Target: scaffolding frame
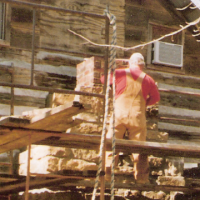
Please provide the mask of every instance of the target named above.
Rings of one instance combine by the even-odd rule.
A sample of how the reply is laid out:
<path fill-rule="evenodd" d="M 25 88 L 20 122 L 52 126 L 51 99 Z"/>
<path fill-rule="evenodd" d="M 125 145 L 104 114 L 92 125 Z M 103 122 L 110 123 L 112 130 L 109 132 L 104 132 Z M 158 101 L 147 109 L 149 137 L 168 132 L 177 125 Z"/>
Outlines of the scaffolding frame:
<path fill-rule="evenodd" d="M 33 9 L 33 23 L 32 46 L 31 70 L 31 78 L 30 85 L 25 85 L 10 83 L 4 83 L 0 82 L 0 86 L 4 86 L 12 88 L 11 97 L 11 106 L 12 110 L 14 105 L 14 88 L 19 88 L 35 90 L 53 92 L 61 93 L 66 94 L 71 94 L 91 96 L 102 98 L 106 97 L 105 96 L 107 76 L 108 66 L 109 52 L 108 47 L 106 47 L 105 56 L 105 65 L 104 72 L 105 76 L 104 93 L 102 94 L 90 93 L 86 92 L 76 91 L 61 89 L 34 86 L 33 82 L 34 68 L 34 63 L 35 41 L 35 32 L 36 14 L 36 10 L 43 9 L 69 13 L 76 15 L 94 17 L 94 18 L 105 19 L 105 44 L 109 44 L 109 18 L 105 15 L 101 15 L 83 12 L 70 10 L 61 8 L 38 4 L 25 2 L 21 1 L 11 0 L 0 0 L 0 2 L 15 5 L 20 5 L 28 7 Z M 144 151 L 148 146 L 149 148 L 147 151 L 153 150 L 151 151 L 154 152 L 165 151 L 168 156 L 170 149 L 170 155 L 181 156 L 192 156 L 199 157 L 200 152 L 200 148 L 192 149 L 186 149 L 182 147 L 178 147 L 173 149 L 173 145 L 157 146 L 151 145 L 147 143 L 142 143 L 134 142 L 130 141 L 130 143 L 126 144 L 124 142 L 116 140 L 117 144 L 118 150 L 124 150 L 128 149 Z M 28 200 L 28 192 L 30 181 L 30 169 L 31 134 L 32 130 L 25 130 L 30 133 L 29 137 L 28 156 L 28 162 L 26 182 L 26 200 Z M 200 96 L 199 94 L 195 93 L 181 92 L 173 90 L 160 89 L 160 91 L 169 92 L 175 93 L 188 94 L 196 96 Z M 108 141 L 108 143 L 111 147 L 111 141 Z M 103 196 L 101 194 L 101 200 L 104 200 Z M 51 133 L 48 135 L 53 135 L 56 133 Z M 176 154 L 175 149 L 179 152 Z M 14 114 L 13 110 L 11 114 Z M 124 146 L 124 148 L 121 147 Z"/>
<path fill-rule="evenodd" d="M 31 69 L 31 76 L 30 85 L 26 85 L 16 84 L 13 83 L 13 79 L 11 76 L 11 83 L 0 83 L 0 86 L 10 87 L 11 89 L 11 103 L 10 101 L 11 109 L 11 114 L 14 114 L 14 88 L 19 88 L 35 90 L 43 91 L 47 91 L 51 93 L 55 92 L 59 93 L 68 94 L 72 94 L 81 95 L 92 96 L 96 97 L 105 98 L 106 86 L 107 82 L 108 61 L 109 57 L 109 49 L 110 48 L 106 47 L 105 56 L 104 54 L 105 60 L 105 68 L 104 66 L 105 81 L 103 90 L 103 94 L 100 94 L 85 92 L 68 90 L 43 87 L 34 86 L 34 62 L 35 56 L 34 58 L 35 50 L 35 37 L 36 15 L 36 10 L 41 10 L 41 9 L 57 11 L 61 12 L 68 13 L 75 15 L 84 16 L 88 16 L 93 18 L 104 19 L 105 21 L 105 44 L 109 45 L 109 19 L 106 15 L 102 15 L 84 12 L 71 10 L 62 8 L 45 5 L 33 3 L 19 1 L 13 0 L 0 0 L 0 2 L 8 4 L 16 5 L 25 6 L 32 9 L 33 11 L 32 33 L 32 48 Z M 25 200 L 28 200 L 28 195 L 30 176 L 30 159 L 31 143 L 30 141 L 28 148 L 28 160 L 26 184 L 26 189 Z M 102 187 L 101 192 L 101 200 L 104 200 L 104 190 L 103 192 L 104 187 Z M 105 185 L 104 178 L 103 176 L 103 180 L 101 177 L 101 182 Z M 105 164 L 105 156 L 103 159 Z M 105 99 L 104 100 L 104 106 L 105 104 Z M 31 137 L 30 135 L 30 139 L 31 141 Z"/>

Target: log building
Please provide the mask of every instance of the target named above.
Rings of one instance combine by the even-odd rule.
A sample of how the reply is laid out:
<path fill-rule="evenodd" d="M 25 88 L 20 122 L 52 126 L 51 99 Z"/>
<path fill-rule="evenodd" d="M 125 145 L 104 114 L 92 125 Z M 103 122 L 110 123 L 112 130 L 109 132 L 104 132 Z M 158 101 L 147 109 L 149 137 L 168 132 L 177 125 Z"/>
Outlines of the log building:
<path fill-rule="evenodd" d="M 166 149 L 172 145 L 186 145 L 185 151 L 198 146 L 200 140 L 199 129 L 200 110 L 199 106 L 200 98 L 200 60 L 199 55 L 200 51 L 199 20 L 200 14 L 199 5 L 189 0 L 119 0 L 115 1 L 101 0 L 56 0 L 52 1 L 40 0 L 0 0 L 1 17 L 0 22 L 0 122 L 3 137 L 1 145 L 2 162 L 7 161 L 7 152 L 15 149 L 15 152 L 24 151 L 29 142 L 28 135 L 32 130 L 35 135 L 31 137 L 34 144 L 51 145 L 55 142 L 54 146 L 66 146 L 72 148 L 79 144 L 70 140 L 62 144 L 62 140 L 66 140 L 65 136 L 54 137 L 54 133 L 60 134 L 65 132 L 69 134 L 78 133 L 100 136 L 102 131 L 103 103 L 102 99 L 104 89 L 99 80 L 100 76 L 107 64 L 107 48 L 98 45 L 94 45 L 83 37 L 97 44 L 105 44 L 112 40 L 112 25 L 108 26 L 105 14 L 106 9 L 116 16 L 117 32 L 117 45 L 123 47 L 138 47 L 128 50 L 117 48 L 117 67 L 127 67 L 127 60 L 133 52 L 140 52 L 144 55 L 146 62 L 146 72 L 156 80 L 161 96 L 161 100 L 157 106 L 147 108 L 148 142 L 161 142 L 161 146 L 166 144 Z M 165 164 L 176 166 L 177 172 L 171 172 L 172 168 L 161 166 L 166 169 L 165 174 L 176 175 L 180 173 L 182 178 L 184 166 L 193 166 L 197 172 L 199 160 L 198 154 L 194 154 L 194 160 L 191 153 L 180 153 L 179 159 L 175 159 L 172 153 L 163 153 L 164 156 L 170 156 Z M 63 159 L 65 154 L 74 158 L 79 154 L 62 150 L 62 161 L 53 157 L 54 162 L 66 163 Z M 2 164 L 2 171 L 7 174 L 10 169 L 10 165 Z M 10 188 L 8 187 L 0 190 L 0 194 L 7 195 Z M 11 144 L 10 139 L 7 135 L 13 135 L 12 141 L 20 141 Z M 89 137 L 88 144 L 92 149 L 96 149 L 91 142 Z M 80 104 L 73 106 L 74 97 Z M 85 112 L 87 116 L 80 116 L 80 112 Z M 66 170 L 63 163 L 59 168 Z M 14 152 L 14 158 L 11 154 L 11 160 L 17 158 Z M 159 173 L 155 171 L 154 176 L 158 177 Z M 83 183 L 73 182 L 76 186 Z M 177 191 L 166 187 L 165 190 Z M 92 164 L 89 169 L 96 169 Z M 156 40 L 148 45 L 143 44 Z M 81 148 L 87 148 L 82 144 Z M 44 185 L 49 183 L 45 180 Z M 18 191 L 15 187 L 14 192 Z M 63 177 L 62 181 L 66 181 Z"/>

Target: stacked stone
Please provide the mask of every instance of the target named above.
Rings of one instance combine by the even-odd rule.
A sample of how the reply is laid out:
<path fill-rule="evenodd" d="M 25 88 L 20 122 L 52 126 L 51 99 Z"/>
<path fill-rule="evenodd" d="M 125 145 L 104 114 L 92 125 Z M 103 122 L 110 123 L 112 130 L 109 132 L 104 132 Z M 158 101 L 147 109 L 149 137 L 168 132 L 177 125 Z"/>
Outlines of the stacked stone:
<path fill-rule="evenodd" d="M 55 174 L 63 170 L 73 170 L 82 171 L 93 170 L 97 170 L 97 166 L 96 163 L 91 161 L 92 160 L 97 157 L 97 153 L 93 150 L 70 149 L 69 148 L 57 147 L 42 146 L 38 145 L 33 145 L 33 146 L 31 150 L 30 169 L 31 174 L 32 173 L 45 174 Z M 26 175 L 27 173 L 27 159 L 28 151 L 26 150 L 26 151 L 22 152 L 19 157 L 19 174 L 22 175 Z"/>
<path fill-rule="evenodd" d="M 34 146 L 31 150 L 31 166 L 30 173 L 38 173 L 47 174 L 52 173 L 54 174 L 62 170 L 76 170 L 80 171 L 95 170 L 97 169 L 97 162 L 98 152 L 91 150 L 72 149 L 56 147 L 38 146 Z M 185 181 L 183 177 L 183 159 L 171 158 L 158 158 L 153 156 L 149 156 L 150 170 L 150 177 L 151 183 L 160 185 L 183 186 L 185 185 Z M 76 95 L 74 100 L 84 104 L 89 103 L 92 108 L 81 114 L 74 116 L 74 120 L 83 120 L 79 125 L 66 130 L 67 133 L 92 134 L 101 134 L 102 130 L 102 120 L 104 108 L 103 107 L 103 99 L 97 97 L 81 95 Z M 100 78 L 104 67 L 104 61 L 102 58 L 92 57 L 84 61 L 77 66 L 77 85 L 76 90 L 86 92 L 102 94 L 103 92 L 103 86 L 100 82 Z M 156 120 L 158 112 L 156 105 L 152 108 L 147 108 L 147 127 L 148 129 L 147 140 L 157 142 L 167 142 L 168 137 L 168 133 L 158 131 Z M 170 200 L 169 196 L 174 197 L 180 193 L 170 193 L 172 194 L 161 192 L 143 192 L 128 190 L 116 190 L 116 195 L 118 195 L 120 199 L 163 199 Z M 120 161 L 116 178 L 116 181 L 120 181 L 133 182 L 133 164 L 129 155 L 121 154 Z M 19 160 L 20 164 L 19 174 L 26 175 L 27 165 L 27 150 L 21 154 Z M 117 63 L 117 68 L 126 67 L 128 66 L 128 61 L 118 60 Z M 60 100 L 59 105 L 67 101 L 68 96 L 61 98 L 59 97 Z M 89 199 L 90 194 L 87 194 L 84 199 Z M 112 105 L 112 101 L 110 98 L 110 108 Z M 109 110 L 109 114 L 111 114 L 111 110 Z M 108 199 L 110 198 L 108 194 Z"/>

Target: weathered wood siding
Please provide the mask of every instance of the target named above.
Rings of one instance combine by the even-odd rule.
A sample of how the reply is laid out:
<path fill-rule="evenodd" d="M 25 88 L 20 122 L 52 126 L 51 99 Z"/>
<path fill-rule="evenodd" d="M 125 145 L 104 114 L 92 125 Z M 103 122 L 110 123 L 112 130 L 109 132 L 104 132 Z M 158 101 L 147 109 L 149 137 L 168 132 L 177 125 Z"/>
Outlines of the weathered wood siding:
<path fill-rule="evenodd" d="M 40 17 L 40 44 L 41 48 L 51 48 L 63 50 L 67 50 L 72 52 L 76 52 L 81 54 L 85 53 L 90 55 L 93 54 L 104 54 L 106 48 L 95 46 L 90 44 L 85 40 L 75 35 L 68 31 L 69 29 L 83 36 L 96 43 L 105 44 L 105 20 L 97 18 L 85 16 L 76 15 L 62 12 L 50 11 L 46 10 L 41 12 Z M 84 2 L 80 0 L 76 1 L 72 0 L 68 1 L 56 0 L 47 4 L 50 5 L 72 10 L 86 12 L 103 15 L 107 5 L 105 1 L 99 0 L 88 0 Z M 124 19 L 125 15 L 124 8 L 125 4 L 124 0 L 118 0 L 116 1 L 109 1 L 109 7 L 110 13 L 116 15 L 117 25 L 117 44 L 124 47 Z M 123 51 L 118 51 L 118 56 L 123 56 Z M 110 27 L 110 32 L 112 35 L 112 27 Z"/>
<path fill-rule="evenodd" d="M 76 65 L 82 62 L 85 57 L 89 57 L 97 55 L 104 56 L 105 48 L 94 46 L 82 39 L 69 32 L 68 28 L 80 34 L 94 42 L 104 44 L 105 42 L 105 21 L 88 17 L 68 14 L 61 12 L 42 10 L 37 10 L 36 14 L 35 55 L 35 65 L 34 84 L 38 86 L 58 87 L 59 88 L 74 89 L 76 82 Z M 180 22 L 165 9 L 159 0 L 119 0 L 115 1 L 95 0 L 78 1 L 72 0 L 54 0 L 49 1 L 45 0 L 28 0 L 28 2 L 39 3 L 74 10 L 98 14 L 103 14 L 108 2 L 110 12 L 116 16 L 117 22 L 117 44 L 121 46 L 132 47 L 149 41 L 151 37 L 155 39 L 158 35 L 151 35 L 149 27 L 149 22 L 171 27 L 175 27 L 179 28 Z M 31 55 L 32 37 L 32 10 L 25 7 L 16 6 L 12 5 L 10 47 L 0 47 L 0 73 L 1 81 L 11 82 L 11 76 L 13 73 L 13 83 L 30 84 Z M 171 139 L 175 138 L 194 141 L 198 137 L 199 115 L 199 97 L 183 94 L 165 92 L 161 92 L 161 100 L 159 104 L 159 118 L 151 116 L 150 125 L 157 123 L 160 130 L 170 132 Z M 151 64 L 147 66 L 147 71 L 158 83 L 159 88 L 200 93 L 200 81 L 198 77 L 200 73 L 199 66 L 200 60 L 199 56 L 200 50 L 199 45 L 189 31 L 186 30 L 184 44 L 184 69 L 182 70 L 173 67 L 169 67 Z M 16 95 L 15 100 L 15 106 L 26 106 L 25 109 L 32 109 L 36 107 L 45 107 L 48 94 L 46 94 L 42 97 L 20 92 L 15 91 Z M 117 56 L 128 58 L 133 52 L 138 51 L 142 53 L 147 60 L 148 46 L 143 47 L 145 48 L 127 51 L 117 50 Z M 9 108 L 10 92 L 7 88 L 3 88 L 0 92 L 1 99 L 0 106 Z M 110 41 L 112 33 L 112 27 L 110 27 Z M 5 113 L 9 114 L 9 111 L 3 112 L 2 108 L 3 116 Z M 10 68 L 13 62 L 15 68 Z M 160 34 L 166 34 L 162 30 Z M 166 39 L 171 41 L 171 38 Z"/>
<path fill-rule="evenodd" d="M 195 93 L 200 94 L 200 67 L 199 69 L 200 61 L 199 53 L 200 49 L 200 42 L 199 44 L 188 30 L 183 34 L 182 38 L 180 34 L 173 37 L 174 38 L 169 37 L 164 40 L 165 42 L 169 42 L 173 39 L 178 40 L 182 39 L 184 41 L 184 53 L 183 60 L 184 64 L 183 69 L 161 65 L 155 65 L 148 62 L 146 71 L 153 77 L 158 84 L 159 89 L 174 90 L 181 92 L 188 93 L 186 94 L 160 91 L 161 98 L 158 107 L 158 117 L 149 119 L 148 122 L 150 125 L 157 124 L 159 131 L 165 131 L 169 133 L 169 137 L 168 142 L 177 143 L 186 143 L 191 142 L 196 143 L 200 143 L 200 130 L 199 126 L 200 112 L 200 96 L 191 95 L 190 93 Z M 170 27 L 180 29 L 180 21 L 166 9 L 162 6 L 161 2 L 148 0 L 143 1 L 137 0 L 126 0 L 125 13 L 126 11 L 125 26 L 125 46 L 132 47 L 150 41 L 150 39 L 156 39 L 159 37 L 169 33 L 164 30 L 158 28 L 157 32 L 152 32 L 148 25 L 152 23 L 170 28 Z M 129 57 L 134 52 L 138 51 L 142 53 L 147 60 L 149 52 L 149 46 L 145 46 L 144 48 L 134 49 L 135 50 L 125 52 L 125 57 Z"/>
<path fill-rule="evenodd" d="M 73 15 L 55 11 L 43 10 L 37 9 L 36 14 L 35 39 L 35 57 L 34 84 L 37 86 L 42 86 L 58 88 L 62 88 L 74 90 L 76 83 L 76 65 L 81 62 L 86 57 L 90 57 L 94 55 L 104 56 L 105 52 L 105 48 L 94 46 L 88 43 L 84 40 L 67 31 L 70 29 L 86 37 L 90 40 L 97 43 L 105 44 L 105 20 L 101 19 L 77 15 Z M 22 84 L 30 84 L 31 72 L 32 45 L 33 25 L 33 10 L 29 7 L 11 4 L 10 39 L 10 46 L 0 46 L 0 61 L 1 81 L 11 82 L 11 76 L 13 76 L 13 83 Z M 63 0 L 50 1 L 42 0 L 24 0 L 24 2 L 28 2 L 48 5 L 57 7 L 103 15 L 107 5 L 107 1 L 101 0 L 97 0 L 93 1 L 89 0 L 85 1 Z M 14 104 L 15 108 L 20 107 L 19 112 L 15 109 L 15 114 L 20 114 L 21 110 L 21 106 L 28 110 L 36 108 L 42 108 L 46 106 L 46 98 L 50 96 L 45 93 L 42 98 L 35 96 L 34 90 L 31 98 L 26 93 L 26 89 L 19 95 L 15 92 Z M 125 0 L 118 0 L 113 2 L 109 2 L 109 11 L 117 17 L 117 44 L 124 47 L 124 28 L 125 12 L 124 8 L 125 4 Z M 10 107 L 9 103 L 11 98 L 10 89 L 2 87 L 0 91 L 1 100 L 0 101 L 0 106 L 7 108 L 0 111 L 0 115 L 10 115 Z M 117 55 L 123 57 L 123 51 L 119 50 Z M 110 41 L 112 34 L 112 27 L 110 27 Z M 10 66 L 14 64 L 13 68 Z"/>
<path fill-rule="evenodd" d="M 131 1 L 133 0 L 126 0 L 125 13 L 126 13 L 125 24 L 125 46 L 130 47 L 132 47 L 146 42 L 149 41 L 149 33 L 150 35 L 148 28 L 149 22 L 152 21 L 159 22 L 163 24 L 174 25 L 174 21 L 175 21 L 169 13 L 160 5 L 159 1 L 155 0 L 156 1 L 147 0 L 143 1 L 137 0 Z M 136 49 L 132 51 L 129 51 L 125 52 L 125 56 L 128 57 L 135 51 L 139 51 L 142 52 L 145 57 L 147 56 L 147 45 L 145 48 L 141 49 Z"/>
<path fill-rule="evenodd" d="M 151 41 L 151 39 L 156 39 L 160 37 L 169 33 L 165 31 L 160 30 L 160 35 L 158 34 L 151 33 L 149 26 L 150 23 L 154 23 L 165 27 L 169 27 L 175 28 L 174 31 L 180 29 L 180 25 L 186 26 L 184 22 L 182 23 L 173 15 L 168 12 L 158 0 L 150 1 L 152 0 L 139 1 L 141 0 L 126 0 L 125 13 L 126 13 L 125 24 L 125 46 L 131 47 Z M 200 60 L 199 53 L 200 55 L 200 43 L 196 41 L 195 37 L 192 36 L 192 33 L 187 30 L 184 35 L 185 39 L 183 37 L 184 43 L 183 70 L 178 69 L 175 67 L 167 67 L 163 65 L 156 65 L 150 64 L 147 66 L 157 70 L 161 70 L 174 73 L 184 73 L 190 75 L 200 75 L 200 70 L 199 66 Z M 148 49 L 149 45 L 142 48 L 135 49 L 131 51 L 125 51 L 125 57 L 129 57 L 134 51 L 140 51 L 147 59 Z M 167 37 L 164 41 L 168 42 L 172 42 L 177 35 L 173 37 Z"/>
<path fill-rule="evenodd" d="M 160 72 L 155 72 L 147 70 L 147 73 L 151 75 L 158 83 L 158 87 L 160 90 L 161 99 L 158 106 L 158 111 L 159 115 L 158 122 L 158 129 L 161 131 L 165 131 L 169 133 L 169 142 L 174 143 L 186 143 L 190 142 L 195 143 L 200 143 L 200 130 L 199 126 L 200 114 L 200 78 L 196 77 Z M 167 91 L 163 90 L 169 90 Z"/>

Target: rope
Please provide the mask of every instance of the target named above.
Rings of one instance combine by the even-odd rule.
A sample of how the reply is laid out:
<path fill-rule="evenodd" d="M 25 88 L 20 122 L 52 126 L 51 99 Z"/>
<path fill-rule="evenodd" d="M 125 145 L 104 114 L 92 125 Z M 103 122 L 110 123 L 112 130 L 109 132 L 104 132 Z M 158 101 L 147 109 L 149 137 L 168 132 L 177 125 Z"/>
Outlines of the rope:
<path fill-rule="evenodd" d="M 116 50 L 113 45 L 112 48 L 110 50 L 110 57 L 108 70 L 107 83 L 105 101 L 105 109 L 103 127 L 101 139 L 99 157 L 99 163 L 95 181 L 95 183 L 92 198 L 92 200 L 95 200 L 97 189 L 98 189 L 99 181 L 100 174 L 102 170 L 102 160 L 103 150 L 105 146 L 106 130 L 106 124 L 108 115 L 109 101 L 109 91 L 110 79 L 112 67 L 113 67 L 113 72 L 114 72 L 116 64 L 115 60 L 116 56 Z M 115 153 L 115 143 L 114 124 L 114 115 L 113 118 L 113 130 L 112 149 L 112 165 L 111 184 L 111 200 L 115 199 L 114 198 L 114 173 L 115 161 L 114 157 Z M 116 19 L 114 15 L 110 15 L 108 11 L 106 9 L 105 13 L 108 17 L 110 20 L 110 24 L 113 24 L 113 35 L 111 44 L 116 45 Z M 115 73 L 113 73 L 113 102 L 114 104 L 115 90 Z"/>
<path fill-rule="evenodd" d="M 115 161 L 115 78 L 116 60 L 116 48 L 112 47 L 110 51 L 111 53 L 111 64 L 110 64 L 113 71 L 113 118 L 112 127 L 113 131 L 112 142 L 112 157 L 111 180 L 111 200 L 114 200 L 114 179 Z M 117 42 L 116 41 L 116 17 L 113 15 L 112 15 L 110 20 L 112 21 L 110 22 L 113 26 L 113 33 L 112 40 L 111 44 L 115 46 Z"/>

